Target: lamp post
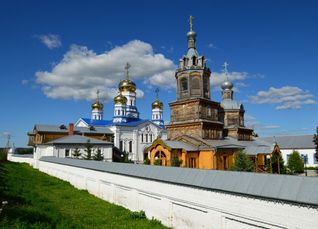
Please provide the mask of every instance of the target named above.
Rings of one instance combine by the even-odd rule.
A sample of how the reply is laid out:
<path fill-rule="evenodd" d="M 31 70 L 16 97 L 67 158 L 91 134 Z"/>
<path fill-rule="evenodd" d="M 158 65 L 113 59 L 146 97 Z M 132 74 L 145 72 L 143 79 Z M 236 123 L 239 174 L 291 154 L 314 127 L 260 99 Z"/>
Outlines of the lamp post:
<path fill-rule="evenodd" d="M 271 156 L 269 153 L 267 156 L 266 154 L 266 159 L 270 161 L 270 173 L 272 173 L 272 167 Z"/>

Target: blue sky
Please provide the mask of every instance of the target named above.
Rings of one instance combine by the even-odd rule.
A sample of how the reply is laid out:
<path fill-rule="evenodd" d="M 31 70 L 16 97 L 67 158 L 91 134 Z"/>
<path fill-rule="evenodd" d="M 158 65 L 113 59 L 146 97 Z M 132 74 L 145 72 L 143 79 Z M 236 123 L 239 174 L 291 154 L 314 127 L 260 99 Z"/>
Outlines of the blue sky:
<path fill-rule="evenodd" d="M 0 55 L 2 87 L 0 123 L 0 146 L 4 146 L 6 142 L 6 134 L 10 133 L 16 146 L 25 146 L 27 142 L 27 131 L 31 130 L 36 123 L 55 124 L 75 122 L 79 117 L 90 117 L 90 104 L 99 88 L 105 103 L 104 113 L 106 119 L 111 119 L 113 106 L 112 101 L 118 83 L 124 76 L 124 62 L 131 62 L 131 77 L 138 85 L 140 97 L 137 103 L 142 118 L 149 118 L 151 113 L 151 103 L 155 97 L 154 91 L 157 85 L 160 89 L 160 98 L 164 103 L 164 120 L 169 121 L 170 117 L 168 103 L 175 100 L 174 70 L 180 57 L 187 51 L 186 33 L 189 29 L 188 22 L 189 14 L 194 16 L 194 30 L 198 33 L 197 46 L 199 53 L 208 59 L 208 65 L 212 71 L 212 100 L 220 101 L 220 84 L 223 80 L 222 65 L 226 60 L 229 64 L 230 78 L 236 86 L 235 99 L 244 103 L 246 111 L 246 124 L 255 128 L 260 136 L 313 134 L 318 123 L 318 42 L 318 4 L 314 1 L 156 1 L 24 1 L 1 1 L 0 12 Z"/>

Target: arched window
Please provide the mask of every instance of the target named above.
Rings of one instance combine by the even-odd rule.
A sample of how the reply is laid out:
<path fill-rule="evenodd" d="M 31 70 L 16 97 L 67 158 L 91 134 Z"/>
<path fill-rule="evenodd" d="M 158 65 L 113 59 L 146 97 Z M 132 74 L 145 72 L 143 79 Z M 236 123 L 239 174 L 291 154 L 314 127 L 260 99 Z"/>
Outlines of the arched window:
<path fill-rule="evenodd" d="M 180 80 L 181 90 L 182 91 L 187 91 L 188 89 L 188 82 L 187 78 L 183 78 Z"/>
<path fill-rule="evenodd" d="M 193 55 L 192 60 L 193 65 L 196 65 L 196 57 L 194 56 Z"/>
<path fill-rule="evenodd" d="M 192 85 L 191 85 L 193 89 L 200 89 L 200 81 L 199 77 L 192 77 Z"/>

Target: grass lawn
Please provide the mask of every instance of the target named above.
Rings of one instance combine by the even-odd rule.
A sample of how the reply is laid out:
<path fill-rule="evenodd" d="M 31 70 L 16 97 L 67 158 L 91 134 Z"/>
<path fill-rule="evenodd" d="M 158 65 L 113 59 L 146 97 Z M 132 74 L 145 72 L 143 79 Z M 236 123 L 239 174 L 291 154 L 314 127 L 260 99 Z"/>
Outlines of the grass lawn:
<path fill-rule="evenodd" d="M 0 214 L 0 228 L 99 228 L 165 228 L 157 220 L 147 220 L 144 216 L 143 212 L 132 212 L 122 207 L 106 202 L 91 195 L 86 191 L 78 190 L 66 182 L 40 172 L 25 164 L 14 163 L 10 162 L 0 162 L 0 208 L 3 208 Z M 8 201 L 8 204 L 1 207 L 2 201 Z"/>

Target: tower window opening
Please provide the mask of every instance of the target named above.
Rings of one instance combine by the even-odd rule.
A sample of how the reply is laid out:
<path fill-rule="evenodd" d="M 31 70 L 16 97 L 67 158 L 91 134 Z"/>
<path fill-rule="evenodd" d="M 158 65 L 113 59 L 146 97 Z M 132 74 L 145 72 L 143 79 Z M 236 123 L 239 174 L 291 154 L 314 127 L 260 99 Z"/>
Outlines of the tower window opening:
<path fill-rule="evenodd" d="M 186 78 L 182 78 L 180 81 L 181 87 L 181 91 L 187 91 L 188 89 L 188 80 Z"/>
<path fill-rule="evenodd" d="M 193 55 L 192 60 L 193 65 L 196 65 L 196 57 L 194 56 Z"/>

